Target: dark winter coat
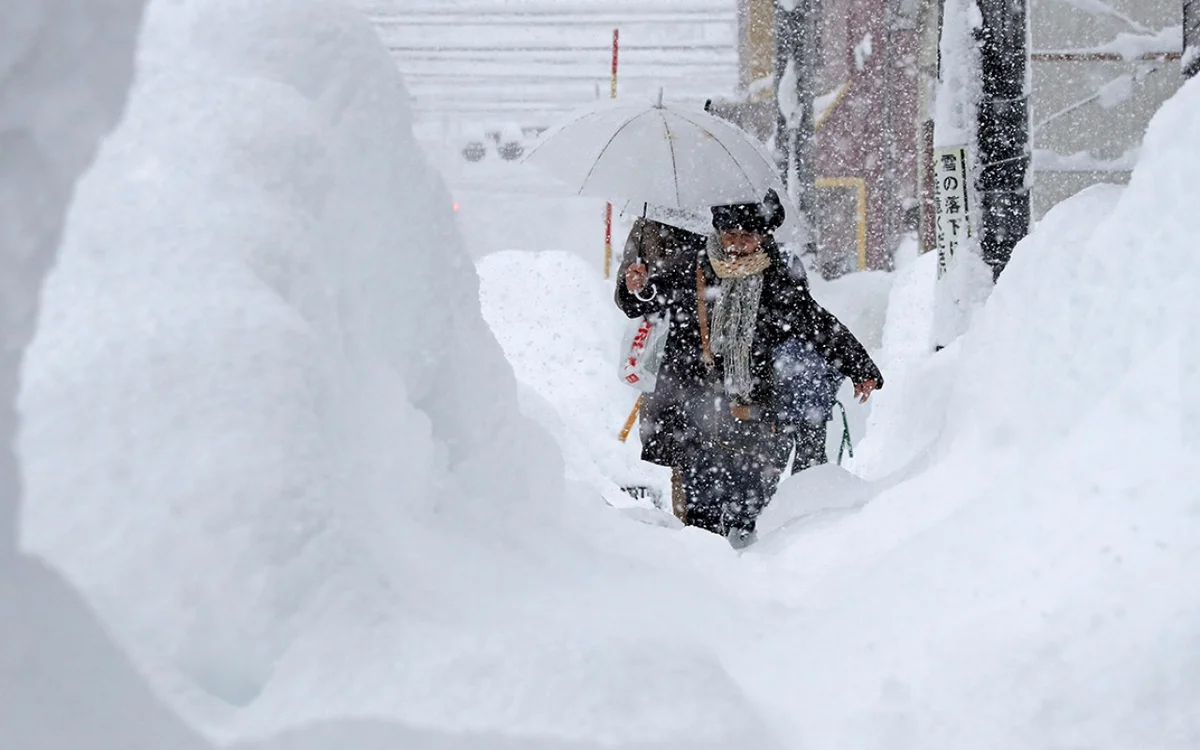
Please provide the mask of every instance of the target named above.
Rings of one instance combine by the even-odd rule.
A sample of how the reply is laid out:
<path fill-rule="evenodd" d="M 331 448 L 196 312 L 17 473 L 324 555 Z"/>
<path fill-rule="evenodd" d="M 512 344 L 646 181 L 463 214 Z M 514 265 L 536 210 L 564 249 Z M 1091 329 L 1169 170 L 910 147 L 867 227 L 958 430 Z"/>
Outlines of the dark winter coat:
<path fill-rule="evenodd" d="M 625 288 L 623 279 L 627 268 L 636 261 L 646 264 L 652 274 L 662 274 L 670 263 L 682 255 L 695 259 L 705 246 L 708 236 L 645 218 L 639 218 L 633 223 L 624 246 L 623 255 L 616 274 L 617 283 L 614 297 L 617 305 L 627 312 L 624 298 L 634 299 Z M 654 391 L 642 395 L 639 422 L 639 434 L 643 447 L 643 459 L 659 463 L 664 463 L 648 457 L 646 445 L 656 444 L 655 438 L 664 408 L 670 405 L 670 388 L 658 388 Z M 640 315 L 630 314 L 634 319 Z"/>
<path fill-rule="evenodd" d="M 701 262 L 710 299 L 721 284 L 702 252 L 694 248 L 661 264 L 651 264 L 647 289 L 652 285 L 656 295 L 648 302 L 637 299 L 624 285 L 623 271 L 617 280 L 616 302 L 630 318 L 667 311 L 671 322 L 654 395 L 657 414 L 643 414 L 643 460 L 667 466 L 681 466 L 685 452 L 711 447 L 714 426 L 727 421 L 728 403 L 723 400 L 723 363 L 718 355 L 712 373 L 703 363 L 697 299 L 697 263 Z M 883 376 L 859 341 L 839 321 L 812 298 L 802 269 L 784 257 L 772 238 L 763 245 L 773 262 L 765 273 L 751 357 L 751 370 L 754 381 L 751 397 L 757 418 L 768 425 L 776 421 L 780 400 L 776 391 L 775 352 L 797 337 L 843 375 L 858 383 L 873 379 L 882 388 Z M 708 302 L 708 315 L 712 314 L 712 302 Z"/>
<path fill-rule="evenodd" d="M 636 259 L 648 265 L 652 273 L 661 273 L 668 262 L 682 254 L 690 254 L 693 258 L 707 243 L 707 236 L 644 218 L 637 218 L 632 225 L 624 246 L 622 258 L 617 273 L 617 279 L 623 279 L 625 271 Z M 621 306 L 620 294 L 624 287 L 622 281 L 618 285 L 616 301 Z"/>

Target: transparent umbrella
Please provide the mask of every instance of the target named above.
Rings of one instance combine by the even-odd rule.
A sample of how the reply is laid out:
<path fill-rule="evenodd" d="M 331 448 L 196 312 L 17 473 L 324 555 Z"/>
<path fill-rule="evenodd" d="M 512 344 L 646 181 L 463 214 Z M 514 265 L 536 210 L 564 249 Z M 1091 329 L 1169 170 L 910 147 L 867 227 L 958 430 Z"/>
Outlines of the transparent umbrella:
<path fill-rule="evenodd" d="M 578 114 L 543 136 L 524 160 L 559 179 L 575 194 L 676 209 L 701 209 L 716 205 L 760 201 L 770 187 L 785 196 L 775 165 L 756 139 L 730 123 L 701 111 L 664 105 L 660 96 L 657 104 L 624 104 L 600 106 Z"/>

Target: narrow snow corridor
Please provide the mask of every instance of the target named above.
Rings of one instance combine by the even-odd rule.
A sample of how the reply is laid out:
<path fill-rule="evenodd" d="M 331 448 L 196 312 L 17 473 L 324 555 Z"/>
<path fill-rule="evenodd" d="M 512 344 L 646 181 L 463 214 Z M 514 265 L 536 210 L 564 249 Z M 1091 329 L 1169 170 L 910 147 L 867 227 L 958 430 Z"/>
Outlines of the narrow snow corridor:
<path fill-rule="evenodd" d="M 907 249 L 897 269 L 814 282 L 814 293 L 872 350 L 888 380 L 867 406 L 849 406 L 855 457 L 789 478 L 763 516 L 761 541 L 739 554 L 721 537 L 671 523 L 620 487 L 667 481 L 616 436 L 637 394 L 616 379 L 623 320 L 602 273 L 602 203 L 564 197 L 519 163 L 443 164 L 417 141 L 407 87 L 370 23 L 340 0 L 150 0 L 124 115 L 77 184 L 63 222 L 48 217 L 42 308 L 33 342 L 0 318 L 22 362 L 16 449 L 24 477 L 17 566 L 0 571 L 0 643 L 17 644 L 0 663 L 0 720 L 16 725 L 30 750 L 68 750 L 110 731 L 108 749 L 369 750 L 1001 750 L 1046 748 L 1193 750 L 1200 745 L 1200 468 L 1200 398 L 1190 386 L 1200 374 L 1200 260 L 1194 251 L 1194 175 L 1200 167 L 1200 82 L 1187 83 L 1153 121 L 1129 187 L 1090 188 L 1054 208 L 1027 239 L 962 338 L 933 354 L 935 258 Z M 43 92 L 63 104 L 91 100 L 71 87 Z M 90 154 L 105 126 L 71 135 Z M 101 86 L 118 110 L 126 79 Z M 84 739 L 54 733 L 78 720 Z M 95 678 L 63 678 L 94 664 Z M 36 291 L 38 275 L 13 282 Z"/>

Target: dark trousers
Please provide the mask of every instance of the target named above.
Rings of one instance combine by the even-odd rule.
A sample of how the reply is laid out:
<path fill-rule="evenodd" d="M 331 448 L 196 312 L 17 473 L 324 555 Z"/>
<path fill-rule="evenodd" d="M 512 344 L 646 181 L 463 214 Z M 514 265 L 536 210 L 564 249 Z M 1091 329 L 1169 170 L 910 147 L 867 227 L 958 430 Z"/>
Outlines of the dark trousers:
<path fill-rule="evenodd" d="M 822 465 L 828 462 L 826 445 L 827 433 L 827 422 L 804 422 L 786 427 L 782 442 L 780 468 L 785 468 L 791 448 L 795 446 L 795 455 L 792 465 L 792 474 L 798 473 L 814 466 Z"/>
<path fill-rule="evenodd" d="M 685 523 L 724 536 L 735 530 L 753 533 L 757 517 L 770 499 L 778 482 L 779 469 L 775 459 L 778 448 L 774 440 L 764 438 L 739 450 L 732 450 L 720 445 L 698 446 L 685 452 L 683 465 L 679 469 L 686 509 Z"/>

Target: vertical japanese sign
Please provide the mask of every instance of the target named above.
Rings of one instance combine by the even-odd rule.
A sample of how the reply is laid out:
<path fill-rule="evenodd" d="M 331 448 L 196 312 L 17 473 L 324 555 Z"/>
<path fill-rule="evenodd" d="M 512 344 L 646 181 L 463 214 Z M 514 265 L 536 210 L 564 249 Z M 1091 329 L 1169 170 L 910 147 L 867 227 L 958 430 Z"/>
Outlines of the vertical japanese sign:
<path fill-rule="evenodd" d="M 971 235 L 968 199 L 967 166 L 966 162 L 967 152 L 964 146 L 938 148 L 934 150 L 934 164 L 936 232 L 936 244 L 938 252 L 938 279 L 942 277 L 956 254 Z"/>

